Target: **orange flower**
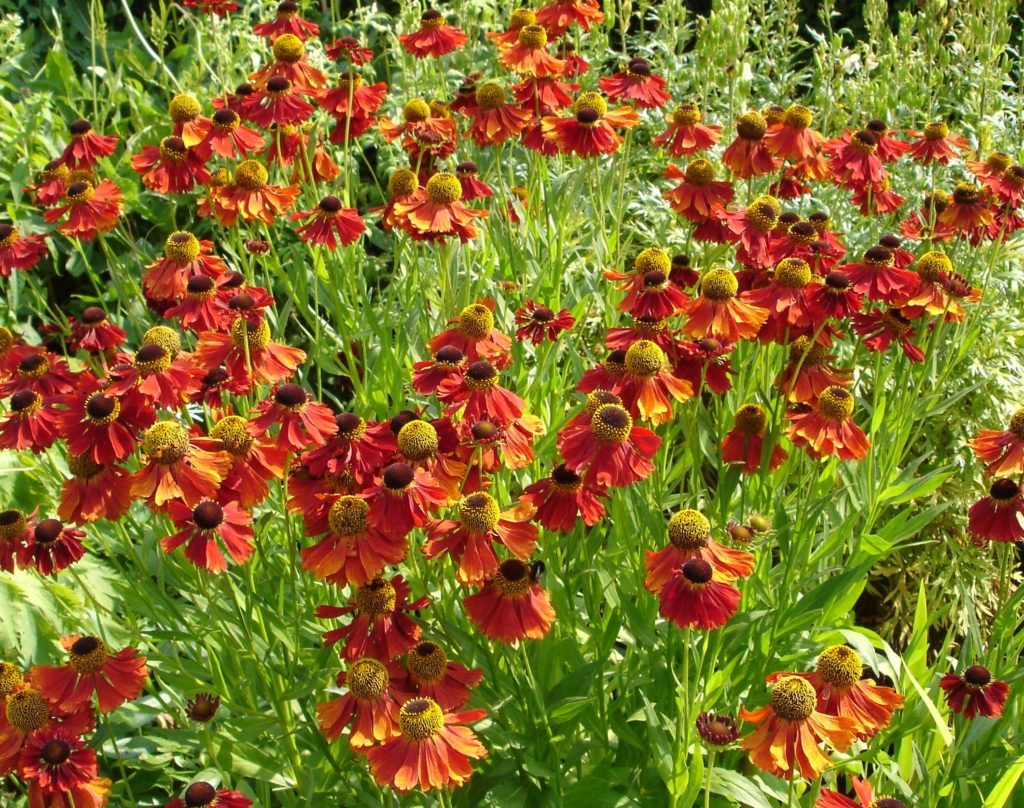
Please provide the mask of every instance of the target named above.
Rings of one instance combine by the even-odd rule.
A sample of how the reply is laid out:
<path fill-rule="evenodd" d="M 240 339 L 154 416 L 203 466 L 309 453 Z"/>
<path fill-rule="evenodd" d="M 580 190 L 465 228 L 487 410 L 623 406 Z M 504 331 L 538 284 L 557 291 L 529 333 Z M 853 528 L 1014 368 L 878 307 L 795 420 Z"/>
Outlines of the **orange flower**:
<path fill-rule="evenodd" d="M 722 155 L 722 162 L 738 177 L 744 179 L 769 173 L 777 169 L 777 162 L 767 147 L 765 140 L 768 125 L 763 115 L 755 110 L 740 116 L 736 125 L 737 136 Z"/>
<path fill-rule="evenodd" d="M 406 676 L 402 682 L 403 689 L 415 694 L 433 699 L 445 710 L 452 710 L 460 708 L 466 704 L 470 697 L 470 689 L 480 684 L 482 677 L 482 669 L 468 669 L 462 664 L 449 660 L 443 648 L 434 642 L 421 641 L 409 650 L 406 659 Z"/>
<path fill-rule="evenodd" d="M 461 203 L 462 191 L 460 182 L 454 174 L 443 172 L 431 177 L 422 196 L 414 196 L 405 201 L 396 202 L 394 210 L 400 224 L 416 239 L 431 241 L 442 241 L 446 238 L 455 235 L 464 243 L 477 236 L 479 231 L 472 219 L 487 217 L 487 211 L 467 208 Z"/>
<path fill-rule="evenodd" d="M 672 97 L 665 91 L 666 83 L 665 79 L 652 73 L 649 63 L 644 58 L 633 58 L 617 73 L 610 77 L 601 77 L 598 84 L 600 89 L 613 101 L 631 101 L 639 108 L 658 108 L 664 106 Z"/>
<path fill-rule="evenodd" d="M 252 324 L 244 317 L 237 317 L 227 334 L 211 331 L 201 332 L 192 358 L 196 366 L 211 370 L 225 364 L 232 379 L 243 382 L 241 392 L 246 392 L 253 379 L 264 382 L 277 383 L 289 378 L 306 358 L 305 352 L 300 349 L 271 341 L 270 328 L 264 319 Z"/>
<path fill-rule="evenodd" d="M 944 165 L 957 157 L 957 149 L 966 152 L 970 149 L 970 145 L 966 138 L 950 133 L 948 125 L 942 121 L 937 121 L 927 125 L 923 132 L 907 129 L 907 134 L 919 139 L 910 145 L 907 152 L 912 159 L 925 165 L 929 164 L 934 161 Z"/>
<path fill-rule="evenodd" d="M 551 37 L 561 37 L 573 23 L 578 24 L 585 31 L 589 31 L 593 25 L 603 22 L 605 17 L 597 0 L 554 0 L 538 9 L 536 13 L 537 22 L 545 28 Z"/>
<path fill-rule="evenodd" d="M 272 225 L 276 216 L 286 213 L 300 193 L 300 187 L 295 184 L 285 187 L 268 184 L 269 176 L 265 167 L 254 160 L 245 160 L 235 168 L 234 184 L 223 186 L 216 197 L 210 197 L 214 212 L 220 222 L 226 227 L 233 227 L 239 216 L 246 221 L 257 220 Z"/>
<path fill-rule="evenodd" d="M 863 663 L 858 653 L 847 646 L 837 645 L 825 649 L 818 658 L 815 672 L 806 674 L 774 673 L 766 679 L 771 684 L 783 677 L 800 676 L 812 685 L 817 695 L 817 709 L 826 715 L 849 719 L 854 725 L 854 732 L 860 740 L 867 740 L 889 725 L 894 710 L 902 706 L 903 697 L 891 688 L 874 684 L 874 680 L 862 678 Z"/>
<path fill-rule="evenodd" d="M 693 396 L 693 390 L 689 381 L 675 376 L 669 368 L 664 351 L 655 343 L 649 340 L 639 340 L 631 345 L 625 355 L 626 374 L 616 390 L 624 405 L 634 417 L 657 424 L 666 423 L 672 419 L 671 399 L 683 403 Z"/>
<path fill-rule="evenodd" d="M 74 636 L 61 640 L 69 655 L 66 666 L 60 668 L 44 666 L 33 668 L 30 675 L 33 684 L 45 697 L 65 711 L 73 711 L 89 704 L 94 691 L 97 695 L 100 712 L 108 713 L 127 701 L 137 699 L 141 693 L 148 674 L 145 657 L 139 655 L 134 648 L 126 647 L 112 655 L 103 641 L 93 636 L 80 637 Z"/>
<path fill-rule="evenodd" d="M 146 498 L 151 507 L 162 509 L 168 501 L 179 498 L 192 507 L 205 498 L 213 498 L 231 465 L 230 456 L 216 448 L 215 442 L 203 438 L 191 438 L 183 425 L 177 420 L 158 421 L 144 433 L 141 447 L 147 461 L 132 478 L 132 495 Z"/>
<path fill-rule="evenodd" d="M 573 116 L 567 117 L 545 116 L 541 121 L 541 132 L 544 139 L 554 143 L 561 152 L 587 157 L 615 153 L 623 141 L 622 135 L 615 131 L 615 127 L 628 129 L 640 123 L 640 118 L 635 110 L 627 106 L 609 111 L 603 97 L 598 92 L 584 92 L 578 96 L 572 108 Z"/>
<path fill-rule="evenodd" d="M 854 407 L 854 398 L 847 390 L 838 386 L 830 386 L 822 392 L 814 409 L 800 409 L 786 414 L 790 422 L 786 429 L 786 434 L 795 445 L 806 446 L 811 457 L 820 458 L 832 454 L 843 460 L 859 460 L 865 457 L 870 446 L 868 439 L 851 417 Z"/>
<path fill-rule="evenodd" d="M 676 512 L 670 519 L 667 528 L 669 544 L 660 551 L 647 551 L 645 562 L 646 575 L 644 585 L 651 593 L 658 594 L 677 572 L 682 564 L 690 559 L 699 558 L 712 564 L 714 568 L 716 579 L 728 582 L 751 575 L 754 568 L 754 556 L 747 552 L 728 548 L 713 540 L 711 526 L 705 516 L 696 510 L 686 509 Z"/>
<path fill-rule="evenodd" d="M 715 165 L 701 157 L 690 162 L 684 172 L 674 165 L 669 163 L 664 172 L 666 179 L 681 181 L 675 188 L 663 192 L 662 197 L 669 201 L 670 207 L 677 213 L 693 221 L 702 222 L 713 216 L 734 198 L 734 190 L 730 182 L 715 181 Z"/>
<path fill-rule="evenodd" d="M 278 4 L 276 15 L 274 20 L 253 25 L 253 33 L 264 38 L 275 39 L 285 34 L 290 34 L 304 41 L 319 34 L 320 30 L 318 25 L 304 19 L 299 15 L 297 3 L 292 0 L 286 0 Z"/>
<path fill-rule="evenodd" d="M 548 633 L 556 615 L 545 590 L 540 586 L 539 579 L 543 569 L 542 562 L 534 562 L 531 566 L 519 559 L 511 559 L 502 563 L 480 591 L 463 599 L 464 608 L 471 621 L 489 638 L 503 643 L 513 643 L 525 639 L 541 639 Z"/>
<path fill-rule="evenodd" d="M 739 285 L 735 274 L 724 268 L 714 268 L 705 273 L 700 282 L 700 296 L 684 304 L 681 310 L 689 316 L 682 328 L 683 332 L 695 338 L 714 337 L 730 342 L 754 338 L 768 317 L 768 311 L 740 300 L 736 296 Z"/>
<path fill-rule="evenodd" d="M 486 715 L 483 710 L 446 714 L 436 702 L 426 697 L 416 697 L 405 702 L 399 713 L 399 735 L 367 750 L 366 755 L 372 773 L 378 784 L 390 786 L 400 793 L 416 789 L 427 790 L 461 786 L 473 775 L 470 760 L 486 757 L 487 752 L 470 729 L 460 725 L 482 719 Z"/>
<path fill-rule="evenodd" d="M 828 363 L 834 357 L 826 353 L 826 347 L 819 342 L 812 342 L 808 336 L 799 336 L 790 345 L 789 358 L 786 366 L 774 383 L 783 392 L 791 402 L 811 405 L 815 404 L 824 390 L 833 385 L 844 387 L 851 383 L 850 371 L 836 369 Z"/>
<path fill-rule="evenodd" d="M 89 169 L 97 162 L 99 158 L 111 155 L 116 147 L 119 137 L 115 136 L 106 136 L 97 134 L 87 120 L 77 119 L 69 125 L 70 140 L 60 158 L 62 163 L 72 170 L 81 169 Z"/>
<path fill-rule="evenodd" d="M 286 79 L 298 88 L 312 90 L 326 86 L 327 76 L 309 64 L 305 57 L 305 48 L 302 38 L 288 32 L 276 38 L 272 45 L 273 61 L 249 76 L 257 88 L 269 87 L 270 82 L 278 78 Z"/>
<path fill-rule="evenodd" d="M 741 709 L 739 715 L 742 720 L 758 725 L 754 732 L 741 741 L 741 747 L 749 752 L 750 761 L 759 768 L 776 776 L 791 779 L 798 775 L 806 779 L 817 779 L 832 762 L 831 758 L 820 749 L 819 744 L 825 743 L 840 751 L 845 751 L 855 739 L 855 724 L 850 718 L 825 715 L 816 709 L 817 698 L 814 688 L 803 678 L 796 676 L 783 676 L 774 683 L 769 704 L 753 712 Z"/>
<path fill-rule="evenodd" d="M 764 136 L 765 145 L 771 153 L 778 157 L 789 159 L 795 162 L 816 157 L 824 141 L 821 135 L 810 128 L 812 117 L 811 111 L 806 107 L 799 105 L 794 105 L 785 110 L 781 123 L 770 127 Z"/>
<path fill-rule="evenodd" d="M 478 145 L 482 146 L 501 143 L 519 134 L 532 119 L 532 113 L 512 103 L 507 103 L 505 90 L 495 82 L 486 82 L 478 87 L 476 91 L 477 106 L 473 116 L 473 121 L 468 131 Z"/>
<path fill-rule="evenodd" d="M 949 227 L 952 231 L 968 233 L 992 224 L 994 217 L 993 211 L 989 205 L 989 196 L 986 191 L 969 182 L 958 182 L 951 196 L 952 202 L 938 217 L 938 222 Z"/>
<path fill-rule="evenodd" d="M 404 672 L 397 663 L 380 661 L 371 657 L 362 657 L 352 662 L 347 671 L 337 675 L 337 686 L 347 686 L 349 692 L 336 699 L 317 705 L 318 722 L 322 733 L 330 741 L 336 740 L 344 729 L 351 724 L 349 744 L 353 750 L 365 749 L 399 735 L 400 694 L 395 687 Z"/>
<path fill-rule="evenodd" d="M 503 66 L 523 76 L 531 76 L 539 79 L 552 78 L 562 75 L 565 65 L 564 61 L 553 56 L 547 50 L 547 34 L 542 26 L 536 24 L 523 26 L 520 30 L 515 44 L 500 46 L 499 60 Z"/>
<path fill-rule="evenodd" d="M 977 458 L 986 465 L 985 471 L 986 475 L 1010 476 L 1024 473 L 1024 407 L 1016 410 L 1011 417 L 1007 429 L 1003 430 L 980 429 L 976 438 L 970 441 L 970 445 Z"/>
<path fill-rule="evenodd" d="M 399 35 L 398 40 L 406 51 L 417 58 L 424 58 L 428 56 L 439 57 L 453 51 L 465 43 L 469 38 L 457 27 L 448 25 L 443 15 L 435 9 L 426 9 L 421 16 L 421 28 L 414 33 Z"/>
<path fill-rule="evenodd" d="M 740 465 L 742 473 L 748 475 L 757 473 L 761 469 L 767 421 L 763 408 L 755 404 L 745 404 L 736 411 L 734 418 L 734 425 L 723 440 L 722 449 L 722 459 L 724 463 Z M 781 446 L 775 445 L 768 460 L 768 471 L 775 470 L 789 455 Z"/>
<path fill-rule="evenodd" d="M 67 220 L 58 225 L 58 231 L 68 237 L 84 241 L 92 240 L 101 232 L 112 230 L 116 226 L 121 210 L 122 195 L 118 187 L 109 180 L 104 179 L 97 184 L 84 180 L 78 180 L 67 185 L 64 198 L 65 204 L 48 210 L 44 214 L 44 220 L 50 223 L 56 222 L 67 212 Z"/>
<path fill-rule="evenodd" d="M 511 347 L 511 338 L 494 328 L 493 300 L 484 300 L 465 307 L 456 319 L 449 322 L 456 327 L 447 329 L 431 339 L 429 343 L 430 350 L 436 353 L 443 347 L 450 346 L 458 349 L 464 356 L 467 364 L 485 358 L 499 368 L 506 368 L 511 360 L 508 354 Z"/>

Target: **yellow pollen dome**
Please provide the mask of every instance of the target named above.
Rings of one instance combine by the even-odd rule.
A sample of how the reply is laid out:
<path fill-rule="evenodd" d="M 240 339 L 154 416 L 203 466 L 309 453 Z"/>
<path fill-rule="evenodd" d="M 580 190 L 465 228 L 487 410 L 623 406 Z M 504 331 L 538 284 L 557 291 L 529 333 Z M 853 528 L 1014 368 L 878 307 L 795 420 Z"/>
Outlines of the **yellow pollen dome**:
<path fill-rule="evenodd" d="M 437 205 L 449 205 L 461 200 L 462 196 L 461 184 L 456 175 L 446 172 L 440 172 L 431 177 L 428 181 L 426 187 L 426 194 L 430 201 Z"/>
<path fill-rule="evenodd" d="M 927 124 L 924 130 L 924 136 L 926 140 L 932 141 L 944 139 L 949 136 L 949 127 L 944 121 L 938 121 Z"/>
<path fill-rule="evenodd" d="M 236 167 L 234 177 L 236 184 L 244 188 L 251 190 L 259 190 L 265 187 L 269 179 L 268 173 L 265 167 L 255 160 L 245 160 Z"/>
<path fill-rule="evenodd" d="M 230 175 L 227 168 L 221 167 L 215 170 L 210 172 L 210 179 L 208 183 L 208 187 L 221 187 L 230 183 Z"/>
<path fill-rule="evenodd" d="M 447 657 L 443 649 L 435 643 L 429 642 L 420 642 L 410 650 L 407 656 L 407 667 L 413 681 L 418 684 L 433 684 L 442 680 L 447 670 Z"/>
<path fill-rule="evenodd" d="M 166 371 L 172 363 L 172 359 L 169 353 L 161 345 L 149 344 L 141 347 L 135 354 L 133 364 L 137 371 L 143 376 L 148 376 Z"/>
<path fill-rule="evenodd" d="M 763 137 L 767 130 L 768 125 L 764 116 L 759 112 L 755 111 L 751 111 L 740 116 L 736 125 L 736 130 L 739 136 L 746 140 L 759 140 Z"/>
<path fill-rule="evenodd" d="M 592 110 L 597 113 L 598 118 L 602 118 L 607 112 L 607 103 L 600 93 L 593 91 L 580 93 L 573 105 L 573 113 L 578 115 L 583 110 Z"/>
<path fill-rule="evenodd" d="M 784 125 L 794 128 L 801 129 L 806 129 L 811 125 L 812 119 L 812 113 L 807 107 L 800 105 L 791 105 L 785 112 L 783 118 Z"/>
<path fill-rule="evenodd" d="M 389 196 L 392 198 L 399 198 L 408 196 L 415 192 L 419 186 L 418 178 L 414 172 L 409 169 L 400 168 L 393 172 L 389 178 L 388 185 Z"/>
<path fill-rule="evenodd" d="M 97 390 L 86 397 L 85 404 L 85 416 L 89 423 L 100 425 L 110 424 L 117 420 L 121 411 L 120 401 L 115 396 L 109 396 Z"/>
<path fill-rule="evenodd" d="M 527 26 L 536 25 L 536 14 L 531 8 L 518 8 L 512 12 L 509 22 L 509 30 L 519 30 Z"/>
<path fill-rule="evenodd" d="M 747 218 L 755 227 L 763 232 L 768 232 L 774 229 L 777 225 L 781 209 L 777 199 L 768 195 L 763 195 L 754 200 L 752 204 L 748 206 L 746 212 Z"/>
<path fill-rule="evenodd" d="M 181 344 L 180 335 L 174 330 L 166 326 L 154 326 L 146 331 L 141 338 L 141 345 L 157 345 L 165 349 L 172 358 L 177 356 L 181 349 Z"/>
<path fill-rule="evenodd" d="M 5 353 L 14 345 L 14 334 L 7 328 L 0 325 L 0 355 Z"/>
<path fill-rule="evenodd" d="M 292 63 L 297 62 L 304 56 L 304 44 L 298 37 L 292 34 L 284 34 L 276 39 L 272 46 L 273 57 L 277 60 L 283 62 Z"/>
<path fill-rule="evenodd" d="M 1020 437 L 1024 438 L 1024 407 L 1022 407 L 1017 409 L 1011 417 L 1008 428 L 1010 432 Z"/>
<path fill-rule="evenodd" d="M 621 406 L 622 402 L 619 396 L 609 391 L 598 389 L 588 394 L 585 403 L 584 409 L 587 415 L 592 418 L 597 409 L 606 404 L 612 404 Z"/>
<path fill-rule="evenodd" d="M 544 48 L 547 43 L 547 34 L 544 28 L 535 24 L 530 24 L 522 27 L 519 32 L 518 39 L 518 44 L 525 48 L 533 50 Z"/>
<path fill-rule="evenodd" d="M 598 439 L 607 443 L 621 443 L 627 440 L 631 434 L 633 423 L 632 418 L 623 406 L 612 404 L 604 404 L 597 408 L 591 420 L 591 430 Z"/>
<path fill-rule="evenodd" d="M 28 734 L 41 728 L 50 718 L 50 709 L 48 703 L 36 689 L 25 687 L 12 693 L 7 697 L 6 710 L 6 717 L 9 724 L 21 733 Z"/>
<path fill-rule="evenodd" d="M 689 163 L 685 171 L 685 179 L 688 184 L 700 187 L 708 185 L 715 180 L 716 170 L 714 164 L 703 158 L 696 158 Z"/>
<path fill-rule="evenodd" d="M 952 200 L 958 204 L 963 205 L 976 204 L 981 198 L 981 189 L 972 183 L 968 182 L 957 182 L 952 193 Z"/>
<path fill-rule="evenodd" d="M 855 404 L 854 397 L 844 388 L 837 385 L 833 385 L 826 388 L 819 397 L 817 405 L 818 411 L 827 418 L 834 421 L 844 421 L 852 416 Z"/>
<path fill-rule="evenodd" d="M 530 569 L 523 561 L 516 559 L 510 559 L 501 563 L 493 581 L 496 586 L 500 589 L 504 596 L 511 598 L 519 598 L 525 596 L 530 591 L 533 580 Z"/>
<path fill-rule="evenodd" d="M 429 104 L 430 112 L 432 116 L 440 118 L 451 118 L 450 107 L 445 103 L 438 99 L 432 99 Z"/>
<path fill-rule="evenodd" d="M 930 251 L 921 256 L 917 261 L 916 269 L 921 279 L 931 282 L 936 282 L 940 279 L 942 275 L 952 272 L 953 267 L 951 261 L 945 253 L 938 251 Z"/>
<path fill-rule="evenodd" d="M 473 533 L 488 533 L 496 527 L 500 518 L 500 509 L 495 499 L 485 492 L 477 492 L 464 498 L 459 507 L 459 517 L 461 524 Z"/>
<path fill-rule="evenodd" d="M 88 180 L 79 180 L 68 185 L 66 193 L 66 198 L 73 203 L 80 203 L 90 201 L 93 197 L 95 190 L 93 183 Z"/>
<path fill-rule="evenodd" d="M 169 103 L 168 108 L 168 116 L 176 123 L 182 123 L 190 121 L 196 117 L 201 113 L 201 106 L 197 100 L 192 96 L 187 94 L 178 94 L 173 97 Z"/>
<path fill-rule="evenodd" d="M 166 238 L 164 249 L 165 258 L 182 266 L 189 264 L 196 260 L 200 254 L 201 250 L 200 242 L 192 233 L 185 231 L 176 231 Z"/>
<path fill-rule="evenodd" d="M 68 172 L 67 179 L 68 183 L 85 182 L 95 186 L 96 180 L 94 172 L 92 170 L 85 168 L 79 168 Z"/>
<path fill-rule="evenodd" d="M 357 589 L 355 597 L 356 606 L 360 613 L 373 616 L 394 612 L 397 601 L 397 595 L 394 586 L 379 577 L 362 585 Z"/>
<path fill-rule="evenodd" d="M 399 711 L 399 725 L 403 738 L 407 741 L 424 741 L 436 735 L 444 725 L 444 714 L 440 707 L 433 699 L 426 697 L 417 697 L 405 702 Z"/>
<path fill-rule="evenodd" d="M 679 126 L 691 126 L 699 123 L 702 119 L 702 115 L 701 111 L 696 105 L 690 104 L 681 104 L 675 108 L 672 114 L 673 123 Z"/>
<path fill-rule="evenodd" d="M 218 421 L 210 431 L 210 438 L 220 441 L 223 449 L 236 457 L 244 457 L 253 445 L 255 438 L 248 432 L 246 419 L 236 415 L 229 415 Z"/>
<path fill-rule="evenodd" d="M 399 431 L 396 440 L 399 453 L 405 458 L 413 461 L 426 459 L 435 455 L 439 445 L 439 438 L 435 427 L 427 421 L 415 420 L 404 424 Z"/>
<path fill-rule="evenodd" d="M 38 175 L 41 181 L 49 181 L 55 179 L 69 177 L 71 172 L 68 166 L 64 163 L 53 161 L 41 170 Z"/>
<path fill-rule="evenodd" d="M 26 529 L 27 525 L 27 521 L 23 513 L 15 509 L 11 509 L 0 512 L 0 541 L 9 542 L 21 535 Z"/>
<path fill-rule="evenodd" d="M 836 645 L 825 649 L 817 659 L 816 672 L 825 682 L 835 687 L 850 687 L 861 679 L 863 665 L 859 654 L 851 648 L 841 645 Z"/>
<path fill-rule="evenodd" d="M 700 288 L 702 296 L 709 300 L 722 302 L 731 299 L 738 293 L 738 281 L 734 273 L 724 268 L 714 268 L 705 273 L 700 282 Z"/>
<path fill-rule="evenodd" d="M 328 521 L 331 531 L 340 536 L 345 537 L 355 536 L 365 531 L 367 524 L 367 518 L 370 508 L 366 501 L 359 497 L 351 495 L 342 495 L 331 507 L 328 514 Z"/>
<path fill-rule="evenodd" d="M 789 360 L 792 364 L 803 360 L 803 366 L 808 367 L 818 365 L 824 360 L 826 353 L 826 348 L 816 341 L 812 342 L 811 338 L 806 336 L 800 336 L 794 340 L 790 346 L 789 356 Z"/>
<path fill-rule="evenodd" d="M 257 324 L 250 323 L 243 316 L 235 319 L 231 327 L 230 333 L 232 345 L 237 348 L 243 348 L 247 340 L 250 352 L 266 348 L 270 341 L 270 332 L 269 325 L 261 319 Z"/>
<path fill-rule="evenodd" d="M 771 105 L 764 108 L 762 112 L 769 127 L 770 126 L 783 123 L 785 117 L 786 109 L 777 105 Z"/>
<path fill-rule="evenodd" d="M 427 9 L 421 16 L 420 22 L 421 28 L 428 29 L 436 29 L 444 25 L 446 21 L 443 15 L 435 9 Z"/>
<path fill-rule="evenodd" d="M 4 662 L 0 664 L 0 698 L 7 696 L 13 692 L 24 683 L 24 677 L 20 669 L 8 662 Z"/>
<path fill-rule="evenodd" d="M 656 343 L 646 340 L 639 340 L 631 345 L 626 353 L 625 363 L 627 371 L 634 376 L 647 377 L 653 377 L 664 368 L 666 358 L 662 349 Z"/>
<path fill-rule="evenodd" d="M 986 164 L 994 171 L 1000 173 L 1005 172 L 1013 164 L 1013 160 L 1011 156 L 1002 152 L 991 152 L 986 160 Z"/>
<path fill-rule="evenodd" d="M 490 334 L 494 326 L 493 314 L 487 306 L 477 303 L 466 307 L 460 312 L 458 326 L 461 333 L 467 337 L 478 340 L 483 338 Z"/>
<path fill-rule="evenodd" d="M 865 154 L 872 154 L 876 152 L 878 147 L 877 138 L 873 133 L 867 130 L 861 130 L 852 134 L 850 140 L 850 145 L 858 151 Z"/>
<path fill-rule="evenodd" d="M 506 102 L 506 94 L 504 88 L 496 82 L 492 81 L 488 81 L 480 85 L 476 91 L 476 100 L 479 107 L 483 110 L 492 110 L 498 108 Z"/>
<path fill-rule="evenodd" d="M 901 336 L 909 332 L 912 327 L 911 321 L 902 315 L 898 310 L 890 308 L 882 315 L 882 322 L 888 330 L 890 330 Z"/>
<path fill-rule="evenodd" d="M 143 452 L 154 462 L 161 465 L 170 465 L 183 459 L 188 451 L 189 439 L 187 431 L 181 423 L 169 420 L 158 422 L 148 429 L 143 436 L 142 445 Z"/>
<path fill-rule="evenodd" d="M 742 406 L 737 410 L 734 416 L 734 427 L 743 435 L 750 437 L 758 436 L 764 433 L 767 423 L 767 419 L 763 408 L 758 405 L 750 403 Z"/>
<path fill-rule="evenodd" d="M 645 274 L 655 271 L 668 275 L 671 270 L 671 261 L 668 255 L 660 249 L 655 247 L 651 247 L 643 250 L 637 255 L 634 261 L 634 269 L 639 274 Z"/>
<path fill-rule="evenodd" d="M 775 267 L 774 276 L 777 283 L 788 288 L 802 288 L 810 282 L 812 275 L 810 267 L 805 260 L 795 257 L 788 257 L 779 262 Z"/>
<path fill-rule="evenodd" d="M 103 667 L 108 657 L 107 647 L 98 637 L 86 636 L 76 640 L 71 647 L 69 655 L 69 665 L 77 672 L 83 674 L 93 673 Z"/>
<path fill-rule="evenodd" d="M 686 550 L 697 550 L 706 546 L 711 536 L 711 525 L 705 516 L 698 511 L 691 509 L 684 509 L 675 513 L 669 521 L 667 530 L 671 544 L 679 549 Z"/>
<path fill-rule="evenodd" d="M 811 684 L 801 677 L 795 676 L 786 676 L 779 679 L 773 687 L 770 701 L 772 709 L 779 718 L 789 721 L 802 721 L 808 718 L 814 712 L 817 702 L 816 692 Z"/>
<path fill-rule="evenodd" d="M 348 670 L 345 683 L 354 696 L 358 699 L 378 699 L 387 691 L 389 676 L 386 668 L 382 662 L 370 657 L 364 657 L 354 661 Z"/>
<path fill-rule="evenodd" d="M 404 106 L 402 111 L 403 119 L 408 123 L 413 123 L 425 121 L 430 115 L 431 112 L 429 104 L 421 98 L 415 98 L 408 101 Z"/>

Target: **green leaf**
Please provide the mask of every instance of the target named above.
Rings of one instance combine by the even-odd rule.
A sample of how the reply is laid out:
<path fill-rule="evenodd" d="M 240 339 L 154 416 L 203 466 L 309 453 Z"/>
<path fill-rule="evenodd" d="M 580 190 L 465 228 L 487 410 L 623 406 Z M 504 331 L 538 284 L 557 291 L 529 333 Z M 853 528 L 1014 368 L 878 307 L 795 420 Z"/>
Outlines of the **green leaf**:
<path fill-rule="evenodd" d="M 1021 755 L 1003 775 L 986 798 L 982 808 L 1001 808 L 1006 805 L 1011 796 L 1017 793 L 1016 788 L 1018 782 L 1024 774 L 1024 755 Z"/>

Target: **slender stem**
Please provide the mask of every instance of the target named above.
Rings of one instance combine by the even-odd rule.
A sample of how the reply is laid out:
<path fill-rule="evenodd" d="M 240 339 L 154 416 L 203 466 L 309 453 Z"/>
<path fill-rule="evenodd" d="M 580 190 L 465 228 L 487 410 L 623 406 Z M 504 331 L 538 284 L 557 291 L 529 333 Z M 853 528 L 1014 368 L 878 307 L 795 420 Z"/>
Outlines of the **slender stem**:
<path fill-rule="evenodd" d="M 715 748 L 709 748 L 708 757 L 706 767 L 706 775 L 704 793 L 704 808 L 709 808 L 711 796 L 711 789 L 713 765 L 715 756 Z"/>

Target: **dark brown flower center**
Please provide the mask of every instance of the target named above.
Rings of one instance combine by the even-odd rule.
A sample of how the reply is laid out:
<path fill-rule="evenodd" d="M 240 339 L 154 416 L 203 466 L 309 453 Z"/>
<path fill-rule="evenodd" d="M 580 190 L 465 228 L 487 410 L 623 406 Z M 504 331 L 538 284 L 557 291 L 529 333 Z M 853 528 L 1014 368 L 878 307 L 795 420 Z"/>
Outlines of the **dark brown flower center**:
<path fill-rule="evenodd" d="M 709 563 L 701 558 L 690 558 L 682 566 L 681 571 L 684 577 L 692 584 L 705 584 L 711 581 L 713 574 L 713 569 Z"/>
<path fill-rule="evenodd" d="M 838 271 L 832 271 L 825 277 L 825 284 L 830 288 L 836 290 L 846 290 L 851 286 L 851 282 L 845 273 Z"/>
<path fill-rule="evenodd" d="M 33 410 L 42 402 L 39 394 L 31 390 L 21 390 L 12 395 L 10 401 L 10 407 L 12 411 L 20 413 L 29 410 Z"/>
<path fill-rule="evenodd" d="M 405 463 L 401 462 L 395 462 L 386 467 L 383 473 L 383 482 L 388 489 L 395 490 L 402 490 L 409 486 L 413 481 L 415 473 L 412 467 Z"/>
<path fill-rule="evenodd" d="M 50 518 L 40 521 L 37 525 L 34 531 L 34 538 L 37 544 L 49 544 L 57 540 L 63 531 L 63 523 L 59 520 Z"/>
<path fill-rule="evenodd" d="M 298 385 L 289 383 L 281 386 L 275 394 L 275 402 L 284 407 L 297 407 L 307 403 L 307 394 L 305 390 Z"/>
<path fill-rule="evenodd" d="M 991 682 L 991 672 L 986 668 L 979 665 L 975 665 L 967 668 L 963 676 L 964 680 L 970 685 L 977 687 L 983 687 L 987 685 Z"/>
<path fill-rule="evenodd" d="M 339 212 L 342 208 L 341 200 L 335 196 L 331 195 L 325 197 L 319 202 L 319 209 L 326 213 L 331 214 Z"/>
<path fill-rule="evenodd" d="M 90 122 L 83 119 L 78 119 L 69 124 L 69 133 L 73 136 L 83 136 L 89 133 L 92 129 Z"/>
<path fill-rule="evenodd" d="M 291 85 L 290 80 L 282 76 L 274 76 L 269 79 L 266 86 L 269 93 L 278 94 L 284 94 L 290 89 Z"/>
<path fill-rule="evenodd" d="M 96 636 L 84 636 L 75 641 L 70 648 L 70 652 L 76 656 L 86 656 L 98 650 L 101 645 L 101 641 Z"/>
<path fill-rule="evenodd" d="M 1007 478 L 1000 478 L 993 482 L 990 488 L 990 496 L 995 499 L 1001 502 L 1007 502 L 1016 498 L 1020 493 L 1020 489 L 1017 483 L 1011 479 Z"/>
<path fill-rule="evenodd" d="M 85 409 L 89 417 L 95 420 L 100 421 L 110 417 L 114 412 L 118 405 L 117 400 L 111 396 L 100 393 L 96 393 L 88 398 L 85 405 Z"/>
<path fill-rule="evenodd" d="M 66 762 L 69 758 L 71 754 L 71 747 L 66 741 L 59 739 L 55 739 L 45 743 L 40 752 L 40 757 L 48 764 L 54 766 L 58 766 Z"/>
<path fill-rule="evenodd" d="M 184 799 L 185 805 L 189 808 L 200 808 L 208 805 L 213 802 L 217 795 L 216 789 L 210 784 L 201 780 L 190 785 L 185 793 Z"/>
<path fill-rule="evenodd" d="M 204 530 L 212 530 L 217 528 L 223 521 L 224 513 L 222 508 L 218 503 L 211 501 L 205 501 L 198 504 L 193 511 L 193 520 L 198 527 Z"/>

